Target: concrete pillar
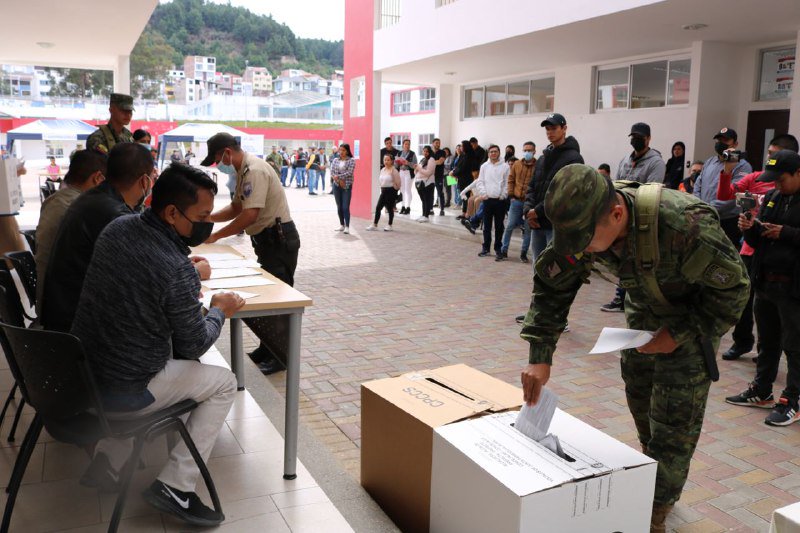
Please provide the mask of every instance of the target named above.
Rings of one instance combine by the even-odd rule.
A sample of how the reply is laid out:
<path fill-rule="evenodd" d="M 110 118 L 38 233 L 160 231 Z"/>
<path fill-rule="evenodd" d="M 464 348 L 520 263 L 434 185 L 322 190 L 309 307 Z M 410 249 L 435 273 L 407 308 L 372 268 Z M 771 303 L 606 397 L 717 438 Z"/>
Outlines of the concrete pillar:
<path fill-rule="evenodd" d="M 795 73 L 792 94 L 790 102 L 790 110 L 789 133 L 790 133 L 796 136 L 800 135 L 800 82 L 799 84 L 800 78 L 797 73 L 797 68 L 795 68 Z M 800 31 L 798 31 L 796 42 L 796 50 L 800 50 Z"/>
<path fill-rule="evenodd" d="M 450 146 L 453 151 L 455 149 L 451 146 L 459 142 L 452 138 L 453 124 L 457 122 L 460 117 L 454 116 L 459 108 L 452 103 L 460 97 L 457 86 L 450 84 L 441 84 L 438 89 L 437 111 L 439 116 L 437 136 L 442 140 L 443 146 Z"/>
<path fill-rule="evenodd" d="M 130 79 L 130 55 L 121 55 L 117 57 L 118 58 L 113 70 L 114 85 L 114 92 L 126 94 L 130 94 L 131 90 Z"/>

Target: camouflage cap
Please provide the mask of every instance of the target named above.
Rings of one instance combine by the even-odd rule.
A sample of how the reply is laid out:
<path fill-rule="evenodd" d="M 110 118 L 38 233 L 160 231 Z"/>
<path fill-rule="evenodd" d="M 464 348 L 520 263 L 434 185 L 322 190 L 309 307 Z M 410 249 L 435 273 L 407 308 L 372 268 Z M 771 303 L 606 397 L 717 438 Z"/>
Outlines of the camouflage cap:
<path fill-rule="evenodd" d="M 552 180 L 546 193 L 544 205 L 545 212 L 553 227 L 553 247 L 559 254 L 572 255 L 584 252 L 594 236 L 596 222 L 602 215 L 611 195 L 615 194 L 615 189 L 609 178 L 604 176 L 591 167 L 583 164 L 571 164 L 558 171 Z"/>
<path fill-rule="evenodd" d="M 120 109 L 127 111 L 134 111 L 133 101 L 133 97 L 129 95 L 118 93 L 112 93 L 110 96 L 110 105 L 114 105 Z"/>

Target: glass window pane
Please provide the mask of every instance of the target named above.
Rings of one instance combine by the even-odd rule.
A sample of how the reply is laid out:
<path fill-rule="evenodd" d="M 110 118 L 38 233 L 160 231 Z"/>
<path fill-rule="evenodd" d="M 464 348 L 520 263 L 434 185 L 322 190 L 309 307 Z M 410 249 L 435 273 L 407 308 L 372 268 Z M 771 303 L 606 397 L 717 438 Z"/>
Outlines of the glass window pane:
<path fill-rule="evenodd" d="M 486 86 L 485 116 L 500 116 L 505 115 L 506 99 L 506 84 Z"/>
<path fill-rule="evenodd" d="M 763 51 L 761 55 L 761 72 L 759 88 L 759 100 L 770 100 L 789 99 L 791 96 L 795 65 L 796 47 L 789 47 L 779 50 Z"/>
<path fill-rule="evenodd" d="M 621 68 L 602 70 L 598 70 L 597 92 L 596 109 L 628 108 L 628 67 L 621 67 Z"/>
<path fill-rule="evenodd" d="M 531 90 L 532 112 L 537 113 L 548 113 L 554 111 L 554 99 L 555 77 L 550 77 L 531 81 Z"/>
<path fill-rule="evenodd" d="M 483 116 L 483 88 L 473 88 L 464 90 L 464 118 L 480 117 Z"/>
<path fill-rule="evenodd" d="M 642 108 L 663 107 L 666 102 L 666 86 L 668 62 L 665 60 L 633 65 L 631 65 L 631 109 Z"/>
<path fill-rule="evenodd" d="M 507 115 L 523 115 L 529 113 L 529 82 L 527 81 L 511 83 L 508 84 Z"/>
<path fill-rule="evenodd" d="M 669 69 L 668 88 L 668 105 L 681 104 L 689 104 L 691 59 L 684 60 L 670 61 Z"/>

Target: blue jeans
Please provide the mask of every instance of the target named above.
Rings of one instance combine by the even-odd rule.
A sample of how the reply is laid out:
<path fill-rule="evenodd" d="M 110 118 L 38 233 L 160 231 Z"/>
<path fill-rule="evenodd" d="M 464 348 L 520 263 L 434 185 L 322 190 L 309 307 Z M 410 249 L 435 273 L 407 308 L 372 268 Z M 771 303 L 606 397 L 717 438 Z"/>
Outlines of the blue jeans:
<path fill-rule="evenodd" d="M 350 204 L 352 193 L 352 189 L 344 189 L 335 184 L 334 183 L 332 190 L 336 202 L 338 215 L 341 226 L 349 227 L 350 219 Z"/>
<path fill-rule="evenodd" d="M 511 235 L 516 228 L 521 225 L 523 229 L 523 238 L 521 255 L 526 255 L 529 248 L 531 239 L 529 226 L 522 216 L 522 211 L 524 203 L 522 200 L 512 199 L 510 205 L 508 213 L 508 224 L 503 235 L 502 242 L 502 252 L 507 254 L 510 243 Z"/>
<path fill-rule="evenodd" d="M 474 229 L 477 229 L 483 219 L 484 209 L 484 202 L 481 202 L 476 212 L 469 220 L 470 223 Z"/>
<path fill-rule="evenodd" d="M 533 262 L 534 268 L 538 256 L 541 254 L 552 239 L 553 233 L 553 229 L 532 229 L 530 231 L 533 250 Z"/>
<path fill-rule="evenodd" d="M 287 181 L 289 167 L 287 166 L 283 166 L 281 167 L 280 178 L 281 183 L 284 187 L 286 184 L 286 179 Z"/>
<path fill-rule="evenodd" d="M 307 173 L 308 179 L 308 188 L 309 194 L 315 191 L 317 183 L 317 179 L 318 171 L 314 169 L 308 169 Z"/>
<path fill-rule="evenodd" d="M 294 169 L 294 179 L 297 187 L 299 188 L 305 186 L 306 178 L 306 169 L 303 167 L 299 167 Z"/>

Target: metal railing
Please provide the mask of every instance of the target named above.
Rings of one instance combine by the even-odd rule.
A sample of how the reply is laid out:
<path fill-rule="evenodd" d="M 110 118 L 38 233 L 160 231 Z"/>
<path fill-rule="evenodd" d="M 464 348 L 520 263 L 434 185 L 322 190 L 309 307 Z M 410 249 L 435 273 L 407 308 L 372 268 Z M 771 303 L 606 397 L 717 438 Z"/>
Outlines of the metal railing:
<path fill-rule="evenodd" d="M 398 23 L 401 17 L 401 0 L 380 0 L 379 28 L 384 28 Z"/>

